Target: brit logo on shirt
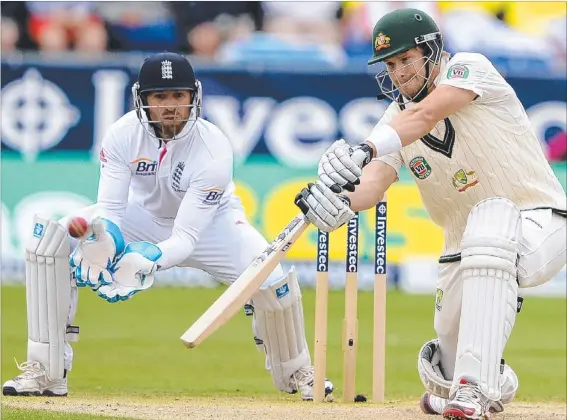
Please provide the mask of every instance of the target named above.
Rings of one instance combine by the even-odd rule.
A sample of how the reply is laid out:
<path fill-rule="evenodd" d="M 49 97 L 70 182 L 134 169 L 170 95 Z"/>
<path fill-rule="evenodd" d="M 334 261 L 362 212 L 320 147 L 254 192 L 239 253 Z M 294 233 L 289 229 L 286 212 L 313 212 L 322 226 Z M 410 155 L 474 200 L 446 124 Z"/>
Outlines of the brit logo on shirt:
<path fill-rule="evenodd" d="M 218 205 L 220 202 L 223 195 L 224 191 L 220 189 L 213 188 L 213 189 L 206 190 L 204 191 L 208 193 L 203 201 L 203 204 L 210 205 Z"/>
<path fill-rule="evenodd" d="M 141 176 L 148 176 L 155 175 L 157 170 L 158 162 L 154 160 L 147 158 L 139 158 L 129 163 L 135 166 L 135 174 Z"/>
<path fill-rule="evenodd" d="M 174 191 L 179 192 L 183 192 L 180 185 L 183 172 L 183 171 L 185 167 L 185 163 L 183 162 L 179 162 L 174 170 L 172 177 L 172 187 Z"/>

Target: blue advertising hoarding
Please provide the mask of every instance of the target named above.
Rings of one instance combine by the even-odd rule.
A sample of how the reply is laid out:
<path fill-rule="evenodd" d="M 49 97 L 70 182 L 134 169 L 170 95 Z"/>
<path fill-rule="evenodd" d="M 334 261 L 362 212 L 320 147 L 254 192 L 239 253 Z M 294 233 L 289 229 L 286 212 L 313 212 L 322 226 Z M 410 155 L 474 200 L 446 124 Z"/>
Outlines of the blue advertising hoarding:
<path fill-rule="evenodd" d="M 378 87 L 372 75 L 361 69 L 357 71 L 318 70 L 298 71 L 197 67 L 197 74 L 203 85 L 204 95 L 204 116 L 219 126 L 233 143 L 237 160 L 241 162 L 251 155 L 270 155 L 283 165 L 294 167 L 312 167 L 331 141 L 343 137 L 350 142 L 358 142 L 366 136 L 387 107 L 388 101 L 377 101 Z M 130 89 L 136 78 L 138 61 L 134 60 L 132 65 L 122 63 L 92 62 L 85 64 L 62 64 L 28 61 L 12 62 L 4 60 L 2 64 L 2 150 L 20 153 L 28 160 L 32 160 L 42 153 L 56 151 L 90 151 L 95 157 L 106 128 L 132 106 Z M 507 78 L 525 107 L 539 137 L 546 145 L 566 129 L 566 95 L 567 83 L 565 79 L 545 79 L 513 76 Z"/>

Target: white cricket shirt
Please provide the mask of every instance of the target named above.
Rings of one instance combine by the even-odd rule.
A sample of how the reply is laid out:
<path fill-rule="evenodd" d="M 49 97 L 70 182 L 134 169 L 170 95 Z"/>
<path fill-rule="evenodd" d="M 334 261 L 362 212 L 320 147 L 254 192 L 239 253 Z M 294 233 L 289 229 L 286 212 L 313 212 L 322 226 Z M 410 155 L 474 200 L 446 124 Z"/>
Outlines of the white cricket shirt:
<path fill-rule="evenodd" d="M 180 134 L 180 138 L 166 143 L 151 136 L 138 120 L 135 111 L 131 111 L 112 124 L 103 140 L 100 153 L 101 167 L 97 203 L 103 215 L 119 226 L 129 201 L 141 206 L 152 215 L 157 224 L 173 226 L 170 238 L 157 244 L 163 254 L 158 263 L 161 270 L 173 267 L 185 260 L 192 252 L 198 239 L 212 219 L 218 207 L 226 205 L 234 192 L 233 175 L 233 152 L 229 140 L 215 125 L 200 118 L 193 124 L 190 120 Z"/>

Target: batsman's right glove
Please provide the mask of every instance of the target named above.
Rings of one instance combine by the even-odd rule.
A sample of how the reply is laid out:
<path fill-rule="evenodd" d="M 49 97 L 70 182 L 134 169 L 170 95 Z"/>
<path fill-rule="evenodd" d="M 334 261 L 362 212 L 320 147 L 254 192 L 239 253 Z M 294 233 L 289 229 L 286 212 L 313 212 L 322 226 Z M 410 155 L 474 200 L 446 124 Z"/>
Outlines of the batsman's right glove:
<path fill-rule="evenodd" d="M 330 232 L 335 230 L 350 220 L 355 214 L 350 207 L 350 199 L 344 195 L 336 194 L 320 180 L 315 183 L 309 183 L 307 188 L 302 189 L 300 193 L 296 195 L 294 202 L 311 223 L 324 232 Z"/>

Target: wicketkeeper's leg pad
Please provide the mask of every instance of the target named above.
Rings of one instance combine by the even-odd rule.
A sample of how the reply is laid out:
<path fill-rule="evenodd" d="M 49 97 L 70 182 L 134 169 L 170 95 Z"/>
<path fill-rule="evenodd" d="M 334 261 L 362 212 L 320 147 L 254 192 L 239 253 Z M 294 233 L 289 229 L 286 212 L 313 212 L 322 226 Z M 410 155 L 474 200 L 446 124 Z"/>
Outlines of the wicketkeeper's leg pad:
<path fill-rule="evenodd" d="M 467 377 L 476 380 L 485 396 L 494 401 L 501 400 L 501 383 L 500 366 L 503 352 L 516 319 L 518 290 L 517 275 L 517 268 L 522 230 L 520 211 L 510 200 L 503 198 L 489 198 L 480 202 L 473 207 L 469 215 L 461 246 L 461 274 L 463 283 L 462 304 L 455 370 L 453 380 L 453 389 L 457 389 L 460 378 Z"/>
<path fill-rule="evenodd" d="M 33 221 L 33 231 L 26 246 L 26 290 L 28 333 L 28 345 L 27 360 L 41 362 L 50 380 L 56 380 L 64 378 L 65 364 L 65 347 L 66 341 L 75 341 L 78 337 L 78 327 L 70 326 L 68 320 L 73 317 L 76 307 L 76 290 L 73 305 L 71 301 L 72 289 L 71 271 L 69 263 L 70 243 L 67 231 L 55 221 L 36 215 Z"/>
<path fill-rule="evenodd" d="M 266 351 L 266 367 L 271 373 L 274 383 L 278 390 L 289 392 L 294 392 L 290 379 L 292 375 L 301 367 L 311 365 L 311 360 L 305 334 L 301 291 L 295 274 L 295 270 L 293 267 L 286 276 L 271 286 L 261 288 L 252 298 L 254 310 L 254 327 L 256 338 L 262 341 Z"/>

